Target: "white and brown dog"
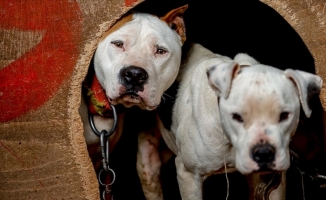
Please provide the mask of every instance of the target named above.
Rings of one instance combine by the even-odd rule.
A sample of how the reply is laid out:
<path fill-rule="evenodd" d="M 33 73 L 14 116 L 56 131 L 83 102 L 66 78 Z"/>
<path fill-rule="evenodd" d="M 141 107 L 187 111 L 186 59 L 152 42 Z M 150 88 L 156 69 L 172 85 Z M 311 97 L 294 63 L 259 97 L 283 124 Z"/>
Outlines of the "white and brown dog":
<path fill-rule="evenodd" d="M 119 20 L 108 32 L 102 39 L 99 44 L 94 55 L 94 70 L 98 81 L 104 90 L 109 102 L 113 105 L 122 105 L 127 108 L 132 106 L 136 106 L 146 110 L 155 110 L 160 103 L 163 94 L 171 85 L 175 80 L 179 71 L 181 60 L 181 48 L 185 40 L 185 28 L 183 19 L 183 15 L 188 6 L 186 5 L 171 11 L 161 18 L 147 13 L 132 13 Z M 90 126 L 88 119 L 87 101 L 83 100 L 80 108 L 80 112 L 84 126 L 84 134 L 89 152 L 91 158 L 95 158 L 99 154 L 99 137 L 95 135 Z M 113 118 L 97 115 L 93 117 L 95 126 L 98 130 L 105 130 L 109 131 L 113 125 Z M 121 136 L 123 124 L 123 114 L 118 114 L 118 125 L 114 134 L 110 138 L 110 152 Z M 97 160 L 92 159 L 96 169 L 98 167 Z"/>
<path fill-rule="evenodd" d="M 306 116 L 310 116 L 312 112 L 309 105 L 309 98 L 312 93 L 318 94 L 322 85 L 322 79 L 315 75 L 301 71 L 289 69 L 284 71 L 268 66 L 260 64 L 254 59 L 245 54 L 238 54 L 234 60 L 211 52 L 198 44 L 193 44 L 190 49 L 186 58 L 180 69 L 180 86 L 174 107 L 171 131 L 166 131 L 161 123 L 163 137 L 169 147 L 176 155 L 177 178 L 183 200 L 197 200 L 202 199 L 202 182 L 209 176 L 213 174 L 229 172 L 237 170 L 246 175 L 274 171 L 283 172 L 290 167 L 289 143 L 296 130 L 299 121 L 300 107 L 300 102 Z M 270 194 L 268 198 L 277 200 L 284 199 L 284 178 L 279 187 Z"/>

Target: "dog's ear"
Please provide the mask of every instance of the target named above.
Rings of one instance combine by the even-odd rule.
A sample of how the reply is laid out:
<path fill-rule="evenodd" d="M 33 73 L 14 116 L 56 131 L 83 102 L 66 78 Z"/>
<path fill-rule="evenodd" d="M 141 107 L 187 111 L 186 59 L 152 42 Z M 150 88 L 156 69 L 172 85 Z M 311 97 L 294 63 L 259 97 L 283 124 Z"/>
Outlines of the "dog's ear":
<path fill-rule="evenodd" d="M 298 89 L 299 98 L 304 112 L 308 119 L 311 115 L 312 110 L 311 99 L 315 97 L 317 95 L 319 95 L 322 85 L 323 81 L 322 80 L 319 76 L 309 73 L 298 70 L 289 69 L 285 70 L 285 75 L 293 81 Z"/>
<path fill-rule="evenodd" d="M 186 32 L 185 25 L 183 17 L 184 13 L 188 7 L 188 5 L 185 5 L 178 8 L 174 9 L 168 13 L 164 16 L 160 18 L 160 19 L 164 21 L 174 30 L 180 35 L 182 43 L 184 43 L 186 39 Z"/>
<path fill-rule="evenodd" d="M 238 53 L 234 58 L 233 60 L 238 63 L 239 63 L 240 66 L 249 66 L 257 64 L 259 64 L 259 62 L 252 57 L 245 53 Z"/>
<path fill-rule="evenodd" d="M 240 65 L 236 62 L 227 62 L 229 63 L 224 63 L 220 64 L 210 67 L 207 71 L 208 82 L 211 87 L 216 93 L 219 97 L 228 98 L 233 78 L 234 78 L 236 74 L 238 74 L 240 70 Z"/>

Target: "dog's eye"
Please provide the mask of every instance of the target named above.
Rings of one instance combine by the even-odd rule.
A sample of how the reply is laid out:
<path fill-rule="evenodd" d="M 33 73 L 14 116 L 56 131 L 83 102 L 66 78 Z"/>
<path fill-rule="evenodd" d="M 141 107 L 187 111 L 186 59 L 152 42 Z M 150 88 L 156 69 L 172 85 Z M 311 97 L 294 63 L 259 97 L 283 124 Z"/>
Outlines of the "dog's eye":
<path fill-rule="evenodd" d="M 165 54 L 166 52 L 166 50 L 162 49 L 157 49 L 157 52 L 155 53 L 160 54 Z"/>
<path fill-rule="evenodd" d="M 161 47 L 157 47 L 156 54 L 161 54 L 161 55 L 166 53 L 167 51 L 165 48 Z"/>
<path fill-rule="evenodd" d="M 282 112 L 280 115 L 279 122 L 285 121 L 287 118 L 288 120 L 289 112 Z"/>
<path fill-rule="evenodd" d="M 121 41 L 112 41 L 111 43 L 115 45 L 116 47 L 121 48 L 122 48 L 124 43 Z"/>
<path fill-rule="evenodd" d="M 241 123 L 243 123 L 243 119 L 242 118 L 239 114 L 235 113 L 232 114 L 232 119 L 233 119 L 238 122 Z"/>

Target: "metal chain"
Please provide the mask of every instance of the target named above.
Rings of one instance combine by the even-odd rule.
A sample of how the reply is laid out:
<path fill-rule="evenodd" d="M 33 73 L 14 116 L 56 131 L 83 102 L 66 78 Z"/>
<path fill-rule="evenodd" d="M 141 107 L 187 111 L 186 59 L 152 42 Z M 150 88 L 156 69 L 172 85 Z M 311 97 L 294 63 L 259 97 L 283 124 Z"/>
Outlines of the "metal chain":
<path fill-rule="evenodd" d="M 96 128 L 94 122 L 93 115 L 89 113 L 89 121 L 91 128 L 96 135 L 100 137 L 100 145 L 102 160 L 102 165 L 103 169 L 101 169 L 98 175 L 98 180 L 100 184 L 100 185 L 104 187 L 104 191 L 102 193 L 102 199 L 105 200 L 106 198 L 106 194 L 111 194 L 111 191 L 110 186 L 115 182 L 116 176 L 114 170 L 110 168 L 109 163 L 109 137 L 115 132 L 117 125 L 117 115 L 115 107 L 112 105 L 110 105 L 112 109 L 113 113 L 113 121 L 114 119 L 113 125 L 110 131 L 102 130 L 100 133 Z M 112 175 L 112 181 L 109 183 L 105 183 L 105 177 L 111 173 Z M 110 199 L 113 200 L 113 194 Z M 102 181 L 102 178 L 104 178 L 104 181 Z"/>
<path fill-rule="evenodd" d="M 114 106 L 110 104 L 111 109 L 112 107 L 113 119 L 114 119 L 113 126 L 109 132 L 106 131 L 105 137 L 109 137 L 113 134 L 116 129 L 117 125 L 117 115 L 116 110 Z M 89 113 L 89 121 L 91 128 L 96 135 L 100 137 L 101 136 L 101 132 L 98 131 L 95 126 L 93 118 L 93 115 Z"/>

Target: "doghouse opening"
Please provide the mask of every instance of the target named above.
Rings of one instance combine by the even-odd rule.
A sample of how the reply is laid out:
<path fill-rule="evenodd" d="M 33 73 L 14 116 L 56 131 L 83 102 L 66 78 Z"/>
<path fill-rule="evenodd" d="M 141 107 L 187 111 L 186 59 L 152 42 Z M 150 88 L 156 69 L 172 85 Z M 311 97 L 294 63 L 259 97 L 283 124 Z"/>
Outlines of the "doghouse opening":
<path fill-rule="evenodd" d="M 161 16 L 170 10 L 189 3 L 189 7 L 184 17 L 186 25 L 187 40 L 185 46 L 191 42 L 196 42 L 216 53 L 234 58 L 237 53 L 247 53 L 263 64 L 270 65 L 281 69 L 292 68 L 315 73 L 315 61 L 304 42 L 299 35 L 283 17 L 272 8 L 257 0 L 229 0 L 219 1 L 216 6 L 207 0 L 197 1 L 193 0 L 165 1 L 146 0 L 133 8 L 131 11 L 145 12 Z M 145 199 L 136 170 L 137 138 L 139 126 L 144 120 L 150 124 L 153 119 L 153 112 L 142 111 L 137 108 L 131 108 L 131 112 L 126 116 L 124 130 L 121 138 L 110 156 L 110 165 L 116 175 L 116 180 L 112 187 L 114 199 Z M 298 132 L 290 145 L 307 164 L 307 169 L 310 164 L 321 169 L 326 165 L 320 160 L 324 160 L 324 143 L 322 120 L 323 109 L 318 96 L 314 101 L 314 110 L 312 118 L 308 120 L 303 116 L 298 129 L 305 131 Z M 246 177 L 236 172 L 228 174 L 226 179 L 225 174 L 211 176 L 204 183 L 204 200 L 224 198 L 228 195 L 229 200 L 249 197 Z M 304 191 L 306 199 L 315 199 L 326 192 L 315 189 L 315 185 L 307 184 L 302 189 L 300 173 L 293 167 L 289 170 L 288 177 L 291 183 L 287 188 L 288 199 L 301 199 Z M 174 161 L 172 160 L 163 167 L 161 176 L 164 198 L 176 200 L 181 199 L 178 189 Z M 170 116 L 176 92 L 177 83 L 170 88 L 165 93 L 172 97 L 163 102 L 158 109 L 163 111 L 165 125 L 169 126 L 171 122 Z"/>

